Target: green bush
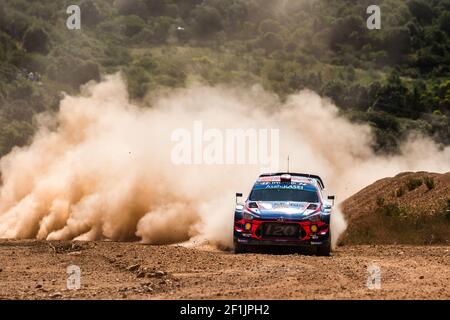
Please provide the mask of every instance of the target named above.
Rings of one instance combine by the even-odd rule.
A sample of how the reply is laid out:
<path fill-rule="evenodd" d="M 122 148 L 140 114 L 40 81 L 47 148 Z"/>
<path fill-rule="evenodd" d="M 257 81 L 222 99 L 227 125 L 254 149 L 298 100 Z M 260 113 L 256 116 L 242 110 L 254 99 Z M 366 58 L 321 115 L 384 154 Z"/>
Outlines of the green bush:
<path fill-rule="evenodd" d="M 18 146 L 22 146 L 29 142 L 30 137 L 31 137 L 35 130 L 33 126 L 30 122 L 26 121 L 13 120 L 13 121 L 7 123 L 0 126 L 0 154 L 3 155 L 7 154 L 13 147 Z"/>
<path fill-rule="evenodd" d="M 93 26 L 97 25 L 101 20 L 101 15 L 99 10 L 95 4 L 93 0 L 84 0 L 80 5 L 80 9 L 82 13 L 82 24 L 90 27 Z"/>
<path fill-rule="evenodd" d="M 33 26 L 27 30 L 24 36 L 23 42 L 23 46 L 27 51 L 32 53 L 34 52 L 43 54 L 47 54 L 49 49 L 48 47 L 49 43 L 49 37 L 46 31 L 45 31 L 40 27 Z"/>
<path fill-rule="evenodd" d="M 280 35 L 277 34 L 272 32 L 268 32 L 263 35 L 259 40 L 259 44 L 261 48 L 262 48 L 269 54 L 277 50 L 281 50 L 283 47 L 283 40 Z"/>
<path fill-rule="evenodd" d="M 179 10 L 177 5 L 175 4 L 167 4 L 169 5 L 165 6 L 165 11 L 166 15 L 170 17 L 175 18 L 179 16 Z"/>
<path fill-rule="evenodd" d="M 89 81 L 93 80 L 98 81 L 100 80 L 100 67 L 97 63 L 90 61 L 88 61 L 81 64 L 74 69 L 72 76 L 72 84 L 76 87 L 77 87 L 88 82 Z"/>
<path fill-rule="evenodd" d="M 163 0 L 143 0 L 143 2 L 146 7 L 148 14 L 152 16 L 159 16 L 167 14 L 169 10 L 167 9 L 168 5 L 172 7 L 171 10 L 174 10 L 172 6 L 178 7 L 174 4 L 166 4 L 167 1 Z M 173 15 L 173 11 L 171 12 Z"/>
<path fill-rule="evenodd" d="M 39 54 L 26 54 L 28 55 L 24 55 L 22 61 L 21 61 L 19 66 L 30 72 L 37 72 L 41 74 L 45 73 L 48 65 L 48 60 L 43 56 Z"/>
<path fill-rule="evenodd" d="M 32 23 L 30 17 L 22 13 L 15 11 L 7 15 L 4 22 L 0 22 L 3 26 L 3 30 L 13 38 L 19 41 L 23 39 L 25 33 Z"/>
<path fill-rule="evenodd" d="M 395 192 L 395 196 L 397 197 L 401 197 L 405 194 L 405 190 L 404 186 L 402 186 L 398 188 Z"/>
<path fill-rule="evenodd" d="M 137 15 L 142 17 L 146 17 L 145 16 L 147 12 L 146 7 L 142 1 L 143 0 L 118 0 L 114 2 L 114 3 L 117 8 L 119 14 L 122 15 Z"/>
<path fill-rule="evenodd" d="M 418 19 L 420 23 L 429 23 L 432 21 L 433 17 L 433 12 L 430 6 L 426 0 L 410 0 L 407 4 L 410 11 L 412 15 Z"/>
<path fill-rule="evenodd" d="M 128 90 L 131 98 L 143 98 L 147 91 L 149 87 L 150 78 L 146 71 L 142 68 L 138 66 L 133 66 L 124 71 L 127 77 Z"/>
<path fill-rule="evenodd" d="M 193 11 L 192 15 L 193 17 L 194 29 L 197 35 L 202 36 L 207 36 L 211 34 L 215 33 L 223 29 L 223 25 L 222 18 L 219 11 L 215 8 L 207 5 L 202 6 L 198 7 Z"/>
<path fill-rule="evenodd" d="M 5 6 L 3 2 L 0 2 L 0 30 L 3 30 L 5 28 L 6 24 L 6 19 Z"/>
<path fill-rule="evenodd" d="M 48 67 L 47 72 L 50 79 L 72 86 L 73 88 L 77 88 L 81 85 L 91 80 L 100 80 L 100 66 L 96 62 L 90 61 L 84 61 L 80 59 L 75 58 L 72 56 L 63 56 L 58 59 L 52 64 Z"/>
<path fill-rule="evenodd" d="M 33 93 L 33 87 L 31 82 L 25 79 L 21 79 L 17 81 L 16 81 L 13 86 L 10 87 L 9 91 L 8 98 L 12 100 L 19 99 L 30 99 Z"/>
<path fill-rule="evenodd" d="M 407 215 L 407 213 L 395 203 L 386 203 L 388 204 L 384 204 L 377 209 L 377 212 L 384 216 L 394 218 L 405 218 Z"/>
<path fill-rule="evenodd" d="M 428 190 L 432 190 L 435 186 L 435 183 L 433 178 L 431 177 L 426 177 L 425 179 L 425 183 L 428 189 Z"/>
<path fill-rule="evenodd" d="M 377 196 L 376 203 L 378 207 L 382 207 L 385 203 L 385 199 L 384 198 L 379 196 L 378 198 Z"/>
<path fill-rule="evenodd" d="M 266 19 L 261 22 L 258 29 L 260 34 L 264 35 L 265 34 L 270 32 L 277 33 L 281 32 L 282 30 L 282 28 L 281 24 L 277 21 L 273 19 Z"/>
<path fill-rule="evenodd" d="M 145 26 L 145 24 L 143 20 L 139 17 L 135 15 L 130 15 L 126 17 L 125 17 L 122 22 L 124 30 L 124 34 L 129 38 L 130 38 L 138 34 Z"/>
<path fill-rule="evenodd" d="M 422 179 L 416 178 L 410 178 L 406 183 L 406 187 L 407 187 L 409 191 L 412 191 L 420 187 L 423 183 Z"/>

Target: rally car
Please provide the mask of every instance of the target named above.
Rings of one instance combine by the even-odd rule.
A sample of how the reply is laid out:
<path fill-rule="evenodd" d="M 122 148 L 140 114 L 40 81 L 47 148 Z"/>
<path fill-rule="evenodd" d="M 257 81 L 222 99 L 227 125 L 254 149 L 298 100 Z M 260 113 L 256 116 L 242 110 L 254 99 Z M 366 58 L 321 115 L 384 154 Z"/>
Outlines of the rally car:
<path fill-rule="evenodd" d="M 236 193 L 236 205 L 234 221 L 234 249 L 236 253 L 245 252 L 254 246 L 264 245 L 277 246 L 301 246 L 313 247 L 318 255 L 329 255 L 331 250 L 330 217 L 335 196 L 329 196 L 326 201 L 323 195 L 324 183 L 319 176 L 309 174 L 293 173 L 273 173 L 259 176 L 250 193 L 247 200 L 243 203 L 238 203 L 238 198 L 242 197 L 242 193 Z"/>

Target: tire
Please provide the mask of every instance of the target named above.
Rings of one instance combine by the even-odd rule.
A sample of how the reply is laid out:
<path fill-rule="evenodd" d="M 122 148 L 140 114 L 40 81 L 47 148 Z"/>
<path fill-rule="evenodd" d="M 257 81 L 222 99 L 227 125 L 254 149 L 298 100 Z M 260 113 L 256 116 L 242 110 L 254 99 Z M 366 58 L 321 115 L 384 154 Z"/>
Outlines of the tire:
<path fill-rule="evenodd" d="M 247 248 L 246 245 L 241 244 L 236 241 L 234 243 L 234 253 L 236 254 L 245 253 L 247 252 Z"/>
<path fill-rule="evenodd" d="M 320 256 L 330 256 L 331 250 L 331 245 L 332 244 L 328 243 L 317 247 L 317 255 Z"/>

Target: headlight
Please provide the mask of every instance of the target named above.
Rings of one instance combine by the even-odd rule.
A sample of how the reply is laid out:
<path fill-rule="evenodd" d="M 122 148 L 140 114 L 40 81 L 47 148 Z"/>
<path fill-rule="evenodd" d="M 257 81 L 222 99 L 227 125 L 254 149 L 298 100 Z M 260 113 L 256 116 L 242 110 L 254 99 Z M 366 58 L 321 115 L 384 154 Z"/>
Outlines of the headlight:
<path fill-rule="evenodd" d="M 320 212 L 319 214 L 315 214 L 310 216 L 308 219 L 309 221 L 313 222 L 317 222 L 321 220 Z"/>
<path fill-rule="evenodd" d="M 254 219 L 254 216 L 248 212 L 247 211 L 243 211 L 243 219 L 247 220 L 251 220 Z"/>
<path fill-rule="evenodd" d="M 306 216 L 311 215 L 320 211 L 320 205 L 313 203 L 312 203 L 308 205 L 308 206 L 305 210 L 304 215 Z"/>

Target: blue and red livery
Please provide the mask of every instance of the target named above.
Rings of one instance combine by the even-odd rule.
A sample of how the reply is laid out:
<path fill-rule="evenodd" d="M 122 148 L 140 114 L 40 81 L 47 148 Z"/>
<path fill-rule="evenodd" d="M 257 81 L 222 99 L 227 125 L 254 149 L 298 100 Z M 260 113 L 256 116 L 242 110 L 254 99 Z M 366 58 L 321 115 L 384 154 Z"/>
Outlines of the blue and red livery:
<path fill-rule="evenodd" d="M 319 176 L 309 174 L 293 173 L 262 174 L 255 183 L 247 199 L 244 203 L 236 205 L 234 221 L 234 248 L 236 253 L 241 253 L 247 251 L 253 246 L 265 245 L 282 246 L 315 247 L 318 255 L 329 255 L 331 251 L 330 217 L 332 213 L 332 203 L 324 199 L 323 195 L 324 183 Z M 327 198 L 334 202 L 334 195 Z M 236 197 L 241 197 L 242 193 L 237 193 Z"/>

